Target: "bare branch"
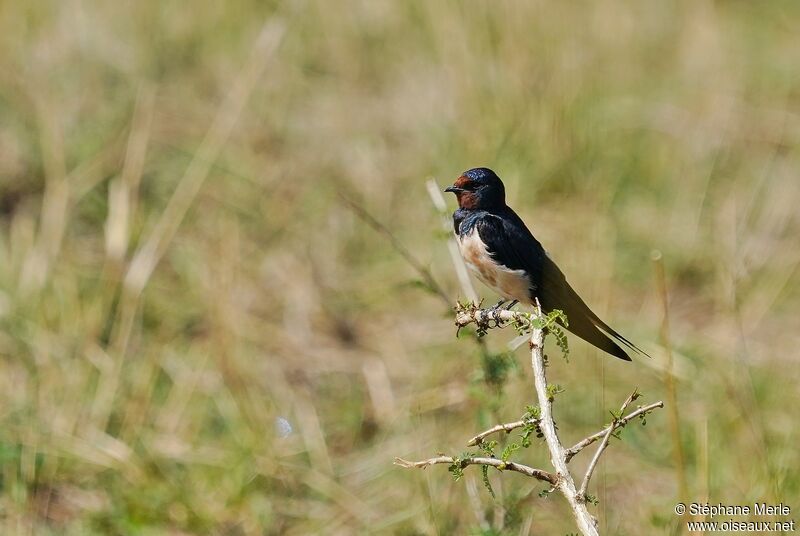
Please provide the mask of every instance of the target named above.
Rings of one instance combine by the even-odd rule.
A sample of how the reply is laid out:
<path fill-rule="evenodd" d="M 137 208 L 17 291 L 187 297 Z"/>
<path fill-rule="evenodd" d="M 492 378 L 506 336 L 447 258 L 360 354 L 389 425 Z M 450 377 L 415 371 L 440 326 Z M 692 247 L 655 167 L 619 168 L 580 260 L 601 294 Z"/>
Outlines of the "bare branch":
<path fill-rule="evenodd" d="M 537 425 L 540 419 L 530 419 L 528 420 L 521 420 L 503 424 L 499 424 L 478 434 L 469 440 L 467 444 L 469 446 L 474 446 L 480 443 L 488 436 L 495 433 L 503 431 L 509 433 L 514 430 L 528 425 Z"/>
<path fill-rule="evenodd" d="M 615 424 L 620 420 L 615 416 L 611 424 L 607 429 L 598 448 L 595 453 L 588 467 L 581 485 L 578 491 L 578 497 L 585 499 L 588 486 L 593 473 L 601 455 L 607 447 L 611 435 L 615 429 Z M 623 414 L 631 402 L 641 396 L 637 389 L 634 390 L 623 403 L 619 412 L 619 416 Z"/>
<path fill-rule="evenodd" d="M 566 464 L 564 449 L 558 436 L 552 414 L 552 398 L 548 392 L 546 374 L 543 354 L 544 332 L 541 328 L 534 326 L 531 335 L 531 361 L 534 374 L 534 384 L 539 403 L 541 419 L 539 425 L 544 436 L 550 453 L 551 462 L 559 477 L 555 486 L 569 503 L 579 529 L 586 536 L 598 536 L 597 523 L 595 519 L 589 512 L 583 498 L 578 496 L 573 478 Z M 536 307 L 537 315 L 541 318 L 541 307 L 537 300 Z"/>
<path fill-rule="evenodd" d="M 585 438 L 566 450 L 566 461 L 568 462 L 583 449 L 605 436 L 609 429 L 614 430 L 625 426 L 630 420 L 653 411 L 664 406 L 663 401 L 660 401 L 644 406 L 617 420 L 602 430 L 592 435 Z"/>
<path fill-rule="evenodd" d="M 551 484 L 556 485 L 558 479 L 557 476 L 549 472 L 514 462 L 504 462 L 498 458 L 480 457 L 476 457 L 456 458 L 448 456 L 440 456 L 432 458 L 414 462 L 399 458 L 395 458 L 394 464 L 406 468 L 425 468 L 431 465 L 440 464 L 445 464 L 452 465 L 457 462 L 463 467 L 470 465 L 483 465 L 495 467 L 499 470 L 507 470 L 521 473 L 526 475 Z"/>

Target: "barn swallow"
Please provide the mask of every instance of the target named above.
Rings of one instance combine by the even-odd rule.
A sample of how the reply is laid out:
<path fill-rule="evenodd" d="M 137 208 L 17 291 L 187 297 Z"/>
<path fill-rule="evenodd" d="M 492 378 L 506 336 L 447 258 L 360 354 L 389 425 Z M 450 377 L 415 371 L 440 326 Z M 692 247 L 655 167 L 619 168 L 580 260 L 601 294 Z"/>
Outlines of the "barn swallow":
<path fill-rule="evenodd" d="M 499 177 L 489 168 L 477 168 L 464 172 L 446 191 L 456 194 L 459 206 L 453 215 L 455 232 L 460 251 L 468 267 L 485 284 L 503 298 L 495 307 L 511 300 L 510 308 L 518 302 L 534 306 L 537 298 L 545 314 L 558 308 L 567 315 L 569 331 L 603 351 L 626 361 L 632 360 L 618 343 L 639 354 L 648 355 L 600 319 L 587 305 L 566 280 L 565 276 L 521 219 L 505 202 L 505 188 Z"/>

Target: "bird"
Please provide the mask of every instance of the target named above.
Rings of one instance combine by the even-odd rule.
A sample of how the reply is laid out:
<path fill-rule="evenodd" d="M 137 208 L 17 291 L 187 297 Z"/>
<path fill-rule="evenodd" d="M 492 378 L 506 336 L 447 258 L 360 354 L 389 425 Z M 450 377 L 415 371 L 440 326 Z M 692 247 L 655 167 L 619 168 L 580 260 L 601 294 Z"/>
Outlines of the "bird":
<path fill-rule="evenodd" d="M 445 191 L 455 194 L 459 205 L 453 214 L 454 229 L 461 255 L 472 273 L 502 298 L 493 309 L 497 309 L 509 301 L 508 310 L 518 303 L 534 306 L 538 303 L 545 314 L 557 309 L 563 311 L 567 318 L 566 329 L 604 352 L 623 360 L 632 361 L 623 346 L 633 353 L 650 356 L 603 321 L 594 313 L 568 282 L 564 274 L 517 214 L 506 204 L 504 184 L 494 171 L 488 168 L 475 168 L 464 172 Z"/>

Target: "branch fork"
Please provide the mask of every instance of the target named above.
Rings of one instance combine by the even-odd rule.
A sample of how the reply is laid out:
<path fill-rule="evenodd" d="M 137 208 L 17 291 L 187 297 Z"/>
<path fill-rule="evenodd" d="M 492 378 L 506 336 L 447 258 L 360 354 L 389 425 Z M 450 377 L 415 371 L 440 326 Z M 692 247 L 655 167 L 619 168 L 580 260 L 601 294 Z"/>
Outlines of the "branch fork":
<path fill-rule="evenodd" d="M 501 470 L 517 472 L 550 484 L 550 491 L 559 491 L 568 502 L 582 535 L 598 535 L 597 522 L 587 508 L 587 490 L 600 457 L 608 446 L 612 435 L 634 418 L 641 418 L 664 405 L 661 401 L 639 408 L 625 415 L 629 405 L 642 395 L 635 389 L 622 405 L 610 424 L 598 432 L 579 441 L 567 450 L 559 439 L 552 413 L 553 395 L 547 384 L 545 359 L 543 351 L 547 317 L 543 315 L 538 303 L 533 313 L 521 312 L 497 308 L 481 309 L 479 304 L 457 305 L 455 324 L 459 329 L 475 323 L 479 334 L 484 334 L 487 330 L 513 324 L 518 331 L 530 333 L 531 364 L 534 372 L 534 383 L 539 405 L 538 418 L 524 418 L 517 421 L 496 425 L 472 437 L 468 442 L 468 446 L 483 445 L 486 438 L 492 434 L 511 431 L 534 424 L 545 439 L 555 473 L 521 464 L 492 457 L 470 456 L 459 458 L 440 456 L 416 462 L 395 458 L 395 464 L 405 468 L 423 468 L 437 464 L 457 465 L 459 469 L 471 465 L 491 466 Z M 600 442 L 581 482 L 578 487 L 567 465 L 575 455 L 599 440 Z"/>

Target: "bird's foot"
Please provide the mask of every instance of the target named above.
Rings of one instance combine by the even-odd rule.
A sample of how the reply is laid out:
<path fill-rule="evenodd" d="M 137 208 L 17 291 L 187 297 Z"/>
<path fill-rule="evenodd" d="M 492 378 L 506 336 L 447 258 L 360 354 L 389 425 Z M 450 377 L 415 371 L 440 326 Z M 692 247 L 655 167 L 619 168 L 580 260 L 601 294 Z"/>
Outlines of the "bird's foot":
<path fill-rule="evenodd" d="M 517 305 L 520 302 L 517 300 L 513 300 L 504 308 L 509 311 L 513 309 L 513 307 Z"/>
<path fill-rule="evenodd" d="M 508 301 L 506 300 L 500 300 L 493 306 L 487 310 L 489 318 L 490 317 L 494 317 L 495 321 L 496 320 L 496 316 L 498 312 L 502 309 L 503 305 Z"/>
<path fill-rule="evenodd" d="M 509 300 L 500 300 L 491 308 L 487 309 L 486 313 L 486 318 L 494 324 L 490 327 L 500 327 L 504 321 L 500 317 L 500 312 L 507 309 L 503 307 Z M 517 303 L 516 301 L 512 303 L 512 306 Z"/>
<path fill-rule="evenodd" d="M 493 314 L 500 310 L 502 307 L 507 301 L 508 300 L 502 300 L 500 301 L 499 301 L 493 306 L 487 309 L 487 310 L 489 314 Z"/>

